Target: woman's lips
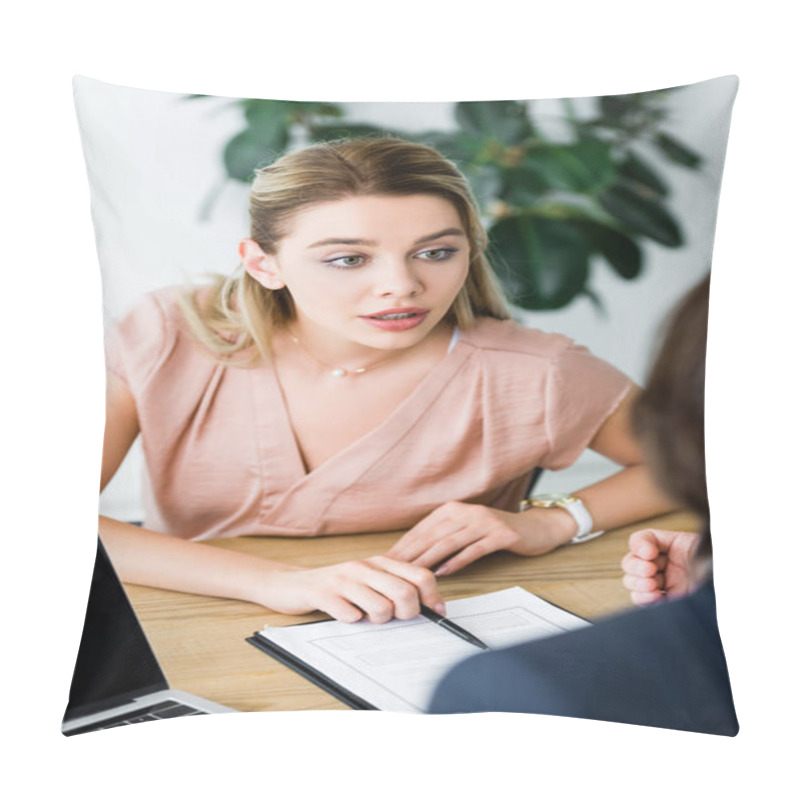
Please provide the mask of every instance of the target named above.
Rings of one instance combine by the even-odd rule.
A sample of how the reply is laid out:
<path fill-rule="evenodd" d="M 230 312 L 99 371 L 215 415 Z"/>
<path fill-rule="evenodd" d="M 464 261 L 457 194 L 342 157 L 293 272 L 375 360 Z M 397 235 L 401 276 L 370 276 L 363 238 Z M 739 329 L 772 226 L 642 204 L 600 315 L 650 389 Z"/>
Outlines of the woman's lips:
<path fill-rule="evenodd" d="M 366 315 L 359 317 L 373 326 L 386 331 L 404 331 L 419 326 L 427 317 L 429 310 L 420 308 L 397 308 L 383 311 L 373 315 Z"/>

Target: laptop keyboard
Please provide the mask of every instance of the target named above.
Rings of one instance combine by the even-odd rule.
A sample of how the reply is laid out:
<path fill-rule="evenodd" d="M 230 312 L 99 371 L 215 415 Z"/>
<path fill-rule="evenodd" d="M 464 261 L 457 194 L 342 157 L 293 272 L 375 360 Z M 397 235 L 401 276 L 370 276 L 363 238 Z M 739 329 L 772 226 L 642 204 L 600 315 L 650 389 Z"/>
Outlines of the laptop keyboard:
<path fill-rule="evenodd" d="M 206 715 L 208 712 L 173 701 L 166 701 L 137 710 L 135 714 L 130 713 L 110 718 L 69 731 L 66 735 L 70 735 L 106 729 L 149 721 L 179 717 L 198 715 Z"/>

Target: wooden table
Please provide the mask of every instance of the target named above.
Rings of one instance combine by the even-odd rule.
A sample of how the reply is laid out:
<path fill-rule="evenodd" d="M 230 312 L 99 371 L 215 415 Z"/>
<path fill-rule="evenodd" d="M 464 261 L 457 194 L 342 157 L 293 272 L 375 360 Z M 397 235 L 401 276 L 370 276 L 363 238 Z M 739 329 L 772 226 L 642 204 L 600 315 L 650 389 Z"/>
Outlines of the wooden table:
<path fill-rule="evenodd" d="M 250 603 L 199 596 L 127 584 L 126 589 L 171 686 L 191 692 L 242 711 L 346 709 L 343 704 L 243 640 L 266 625 L 284 625 L 326 618 L 321 613 L 289 617 Z M 497 552 L 453 575 L 439 579 L 438 584 L 446 601 L 518 585 L 580 616 L 591 620 L 632 606 L 627 592 L 622 586 L 620 560 L 626 552 L 630 532 L 646 527 L 696 531 L 696 522 L 690 514 L 675 513 L 612 531 L 579 546 L 568 546 L 539 557 L 528 558 Z M 212 546 L 252 553 L 303 566 L 318 566 L 385 553 L 400 533 L 383 533 L 334 536 L 312 539 L 265 537 L 247 537 L 209 542 Z"/>

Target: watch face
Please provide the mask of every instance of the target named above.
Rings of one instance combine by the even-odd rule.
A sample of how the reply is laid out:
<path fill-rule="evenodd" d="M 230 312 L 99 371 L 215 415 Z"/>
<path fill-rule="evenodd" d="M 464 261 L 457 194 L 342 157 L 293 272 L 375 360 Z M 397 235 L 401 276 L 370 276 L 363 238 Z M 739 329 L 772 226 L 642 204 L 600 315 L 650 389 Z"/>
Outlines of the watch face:
<path fill-rule="evenodd" d="M 522 509 L 533 507 L 548 508 L 557 506 L 564 508 L 569 504 L 577 500 L 572 495 L 561 493 L 552 493 L 548 494 L 540 494 L 536 495 L 531 498 L 522 501 Z"/>
<path fill-rule="evenodd" d="M 549 494 L 543 494 L 535 495 L 532 499 L 536 501 L 541 501 L 545 502 L 554 503 L 567 499 L 570 495 L 559 493 L 551 493 Z"/>

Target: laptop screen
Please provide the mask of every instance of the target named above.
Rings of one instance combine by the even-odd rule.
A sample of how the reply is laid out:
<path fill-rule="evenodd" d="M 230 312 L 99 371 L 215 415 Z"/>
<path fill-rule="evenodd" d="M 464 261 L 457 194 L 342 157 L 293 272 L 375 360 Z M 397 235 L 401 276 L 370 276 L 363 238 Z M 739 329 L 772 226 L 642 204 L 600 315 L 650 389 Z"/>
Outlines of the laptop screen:
<path fill-rule="evenodd" d="M 64 721 L 113 706 L 130 697 L 136 697 L 145 692 L 168 688 L 167 683 L 120 581 L 101 542 L 98 537 L 98 547 L 90 590 L 85 621 L 69 695 Z"/>

